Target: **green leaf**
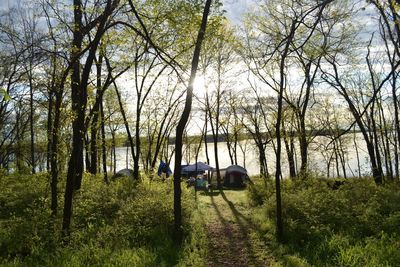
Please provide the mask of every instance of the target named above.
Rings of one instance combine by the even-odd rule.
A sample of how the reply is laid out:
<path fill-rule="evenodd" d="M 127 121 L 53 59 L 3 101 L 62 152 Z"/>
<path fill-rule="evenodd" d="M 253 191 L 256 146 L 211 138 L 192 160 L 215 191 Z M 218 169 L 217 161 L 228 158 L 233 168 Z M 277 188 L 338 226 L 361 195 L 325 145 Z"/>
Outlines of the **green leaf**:
<path fill-rule="evenodd" d="M 6 90 L 4 88 L 0 88 L 0 95 L 3 97 L 4 101 L 8 102 L 10 99 L 10 97 Z"/>

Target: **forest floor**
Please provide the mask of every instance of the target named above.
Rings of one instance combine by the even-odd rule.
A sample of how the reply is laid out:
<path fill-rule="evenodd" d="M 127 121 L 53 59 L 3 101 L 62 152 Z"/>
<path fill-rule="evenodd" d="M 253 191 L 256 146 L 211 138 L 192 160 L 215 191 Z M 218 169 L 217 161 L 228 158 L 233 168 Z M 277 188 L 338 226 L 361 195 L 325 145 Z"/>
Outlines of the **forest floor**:
<path fill-rule="evenodd" d="M 204 221 L 206 229 L 208 242 L 208 249 L 207 258 L 205 262 L 206 266 L 270 266 L 270 263 L 274 262 L 271 252 L 265 246 L 256 235 L 256 227 L 252 222 L 249 215 L 249 208 L 246 194 L 246 190 L 222 190 L 206 193 L 208 194 L 198 193 L 197 196 L 200 210 L 204 217 Z"/>

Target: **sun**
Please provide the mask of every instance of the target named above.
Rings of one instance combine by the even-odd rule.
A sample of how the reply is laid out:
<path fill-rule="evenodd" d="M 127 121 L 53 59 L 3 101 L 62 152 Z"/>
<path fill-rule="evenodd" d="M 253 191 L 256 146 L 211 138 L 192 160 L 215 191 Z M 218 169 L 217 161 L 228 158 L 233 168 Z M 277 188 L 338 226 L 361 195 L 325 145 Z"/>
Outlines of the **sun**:
<path fill-rule="evenodd" d="M 194 81 L 193 86 L 193 91 L 195 95 L 200 96 L 204 94 L 205 94 L 206 90 L 205 80 L 204 76 L 200 75 L 197 75 Z"/>

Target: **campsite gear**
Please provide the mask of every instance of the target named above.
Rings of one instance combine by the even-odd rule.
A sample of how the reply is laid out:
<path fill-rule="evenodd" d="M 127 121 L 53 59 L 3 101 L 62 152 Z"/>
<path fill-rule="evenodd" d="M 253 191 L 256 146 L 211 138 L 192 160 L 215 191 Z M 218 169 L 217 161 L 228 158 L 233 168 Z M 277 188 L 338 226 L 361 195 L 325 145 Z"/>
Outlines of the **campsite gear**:
<path fill-rule="evenodd" d="M 166 175 L 166 177 L 169 177 L 172 173 L 172 172 L 169 166 L 168 165 L 168 164 L 161 160 L 159 165 L 157 173 L 159 177 L 163 173 L 167 174 Z"/>

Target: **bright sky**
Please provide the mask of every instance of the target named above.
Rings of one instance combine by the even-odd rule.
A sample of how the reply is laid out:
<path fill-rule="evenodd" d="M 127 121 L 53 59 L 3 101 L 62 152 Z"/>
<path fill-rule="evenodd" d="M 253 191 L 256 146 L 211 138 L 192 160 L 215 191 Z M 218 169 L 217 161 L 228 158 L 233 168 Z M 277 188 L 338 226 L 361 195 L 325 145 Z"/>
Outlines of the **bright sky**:
<path fill-rule="evenodd" d="M 226 14 L 229 19 L 236 24 L 239 24 L 242 18 L 244 13 L 254 2 L 253 0 L 222 0 L 222 2 L 224 6 L 224 10 L 228 11 L 227 12 Z"/>

